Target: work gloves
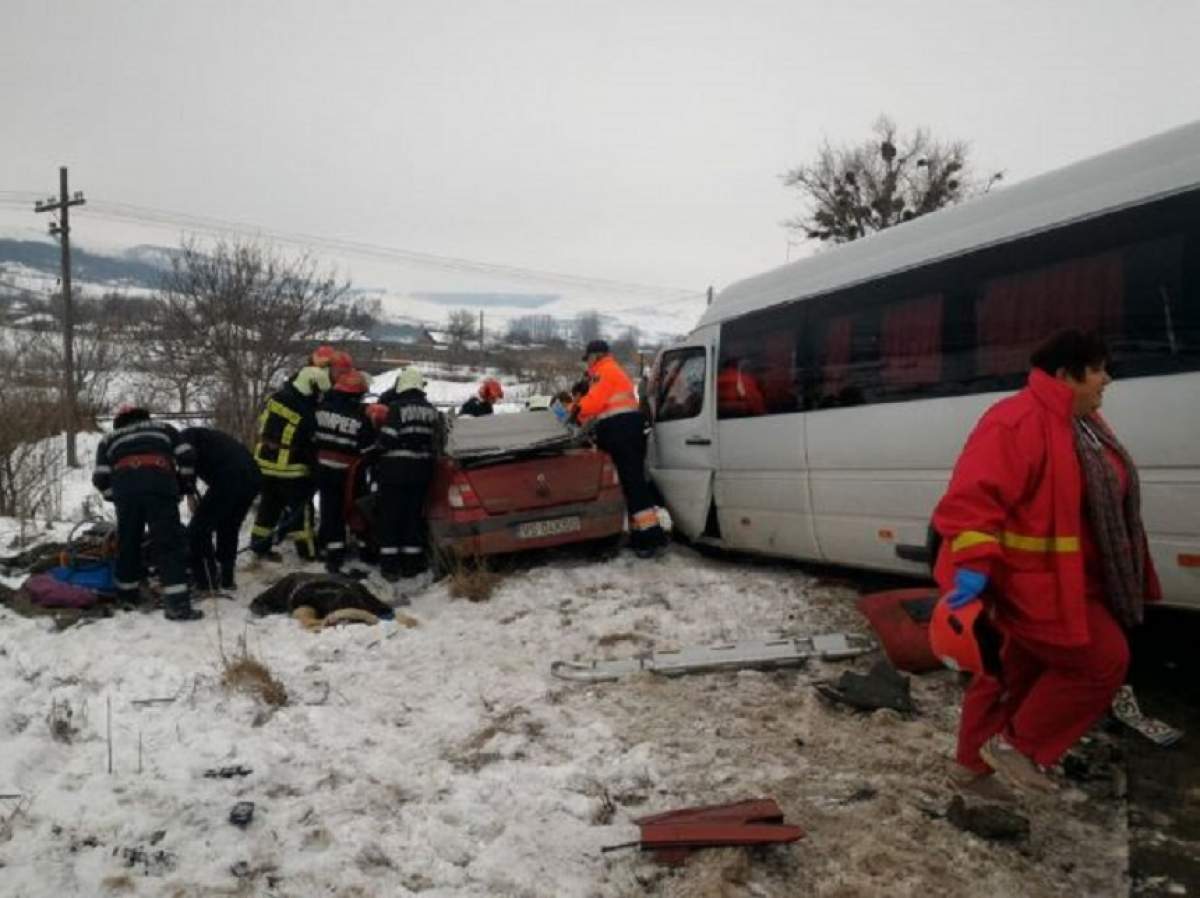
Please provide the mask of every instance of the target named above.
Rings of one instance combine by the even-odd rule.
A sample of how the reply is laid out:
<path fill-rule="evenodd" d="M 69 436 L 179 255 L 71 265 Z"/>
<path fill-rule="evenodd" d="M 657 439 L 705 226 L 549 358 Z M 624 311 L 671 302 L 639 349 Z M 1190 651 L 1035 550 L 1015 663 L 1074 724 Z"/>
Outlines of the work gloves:
<path fill-rule="evenodd" d="M 949 609 L 956 611 L 977 600 L 987 585 L 988 579 L 986 574 L 967 568 L 957 568 L 954 575 L 954 587 L 944 598 Z"/>

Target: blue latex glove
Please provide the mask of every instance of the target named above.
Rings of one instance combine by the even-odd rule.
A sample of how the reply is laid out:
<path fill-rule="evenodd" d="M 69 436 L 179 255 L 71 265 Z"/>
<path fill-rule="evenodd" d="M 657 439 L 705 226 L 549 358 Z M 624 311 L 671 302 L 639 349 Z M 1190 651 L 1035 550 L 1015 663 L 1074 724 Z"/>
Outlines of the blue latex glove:
<path fill-rule="evenodd" d="M 958 610 L 976 600 L 987 586 L 988 580 L 987 575 L 977 571 L 965 568 L 960 568 L 955 571 L 954 582 L 954 587 L 946 596 L 947 605 L 952 610 Z"/>
<path fill-rule="evenodd" d="M 566 423 L 568 416 L 568 410 L 560 403 L 556 402 L 551 405 L 552 411 L 557 420 L 561 423 Z"/>

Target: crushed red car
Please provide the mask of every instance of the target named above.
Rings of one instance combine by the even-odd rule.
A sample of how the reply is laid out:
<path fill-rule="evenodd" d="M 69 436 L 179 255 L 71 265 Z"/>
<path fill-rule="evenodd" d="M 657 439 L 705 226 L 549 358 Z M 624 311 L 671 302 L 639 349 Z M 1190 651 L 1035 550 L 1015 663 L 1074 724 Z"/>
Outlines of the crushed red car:
<path fill-rule="evenodd" d="M 546 411 L 452 418 L 430 493 L 427 511 L 432 546 L 460 557 L 506 553 L 616 536 L 622 532 L 625 509 L 616 469 L 607 454 L 591 446 Z"/>

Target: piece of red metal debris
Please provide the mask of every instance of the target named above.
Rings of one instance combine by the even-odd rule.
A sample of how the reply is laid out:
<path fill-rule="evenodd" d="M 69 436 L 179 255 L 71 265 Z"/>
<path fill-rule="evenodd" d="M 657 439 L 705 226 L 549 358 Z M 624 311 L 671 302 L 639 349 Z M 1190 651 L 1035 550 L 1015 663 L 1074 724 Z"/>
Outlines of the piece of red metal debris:
<path fill-rule="evenodd" d="M 642 850 L 653 851 L 659 864 L 683 865 L 691 851 L 706 847 L 763 845 L 795 842 L 805 835 L 803 828 L 783 823 L 783 812 L 773 799 L 756 799 L 720 805 L 681 809 L 635 819 L 641 831 L 641 840 L 636 843 Z"/>

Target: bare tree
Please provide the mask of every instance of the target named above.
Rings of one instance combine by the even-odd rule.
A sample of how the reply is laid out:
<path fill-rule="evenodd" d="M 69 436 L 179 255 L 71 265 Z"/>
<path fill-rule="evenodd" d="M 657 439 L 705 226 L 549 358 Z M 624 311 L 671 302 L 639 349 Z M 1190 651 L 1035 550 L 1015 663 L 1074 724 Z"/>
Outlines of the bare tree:
<path fill-rule="evenodd" d="M 575 335 L 577 342 L 581 345 L 585 345 L 589 342 L 603 338 L 603 329 L 599 312 L 589 311 L 578 316 L 575 321 Z"/>
<path fill-rule="evenodd" d="M 968 165 L 969 147 L 964 141 L 937 142 L 924 127 L 902 136 L 892 120 L 882 115 L 873 125 L 873 137 L 857 145 L 834 147 L 826 141 L 812 162 L 789 170 L 782 177 L 784 186 L 798 190 L 806 206 L 804 213 L 783 223 L 786 227 L 811 239 L 842 244 L 920 216 L 988 190 L 1004 177 L 999 171 L 982 180 L 973 178 Z"/>
<path fill-rule="evenodd" d="M 636 353 L 638 349 L 640 341 L 640 331 L 638 327 L 634 325 L 629 325 L 614 343 L 614 350 L 621 355 L 630 355 Z"/>
<path fill-rule="evenodd" d="M 65 446 L 59 436 L 62 424 L 54 399 L 57 391 L 52 386 L 47 388 L 24 386 L 11 382 L 0 394 L 0 417 L 6 424 L 0 431 L 0 515 L 15 517 L 20 521 L 23 536 L 26 523 L 36 517 L 48 520 L 60 518 L 62 514 L 62 482 L 66 467 Z"/>
<path fill-rule="evenodd" d="M 125 362 L 126 339 L 129 335 L 130 316 L 124 305 L 106 298 L 95 302 L 82 303 L 75 311 L 77 320 L 74 331 L 74 376 L 77 407 L 82 417 L 86 418 L 107 405 L 110 388 Z M 38 372 L 37 380 L 60 378 L 64 365 L 63 345 L 60 336 L 64 311 L 61 296 L 55 296 L 50 301 L 47 311 L 57 324 L 49 329 L 28 332 L 22 349 L 26 356 L 27 368 Z M 76 421 L 74 425 L 78 428 L 86 422 Z"/>
<path fill-rule="evenodd" d="M 528 325 L 522 317 L 509 320 L 505 336 L 505 341 L 510 344 L 521 345 L 527 345 L 533 342 L 532 334 Z"/>
<path fill-rule="evenodd" d="M 198 402 L 213 401 L 214 371 L 202 347 L 194 343 L 190 330 L 180 327 L 180 316 L 173 315 L 161 300 L 148 306 L 150 311 L 145 329 L 138 342 L 141 365 L 145 372 L 157 382 L 169 385 L 172 399 L 180 412 L 195 410 Z"/>
<path fill-rule="evenodd" d="M 158 331 L 177 345 L 185 341 L 214 373 L 218 395 L 218 424 L 249 442 L 253 438 L 257 416 L 267 396 L 285 372 L 295 366 L 298 344 L 317 339 L 345 322 L 353 307 L 346 297 L 348 285 L 322 269 L 310 254 L 287 259 L 272 249 L 253 242 L 220 242 L 207 252 L 193 241 L 185 241 L 166 280 Z"/>
<path fill-rule="evenodd" d="M 519 316 L 511 320 L 509 324 L 509 341 L 517 344 L 528 343 L 548 344 L 560 338 L 559 324 L 553 316 L 545 314 Z"/>
<path fill-rule="evenodd" d="M 469 309 L 458 309 L 449 313 L 446 330 L 453 346 L 461 346 L 477 334 L 477 315 Z"/>

